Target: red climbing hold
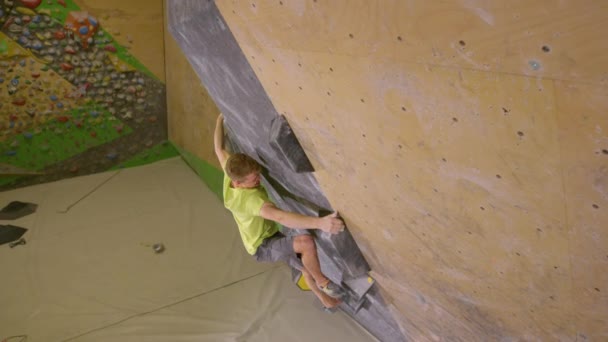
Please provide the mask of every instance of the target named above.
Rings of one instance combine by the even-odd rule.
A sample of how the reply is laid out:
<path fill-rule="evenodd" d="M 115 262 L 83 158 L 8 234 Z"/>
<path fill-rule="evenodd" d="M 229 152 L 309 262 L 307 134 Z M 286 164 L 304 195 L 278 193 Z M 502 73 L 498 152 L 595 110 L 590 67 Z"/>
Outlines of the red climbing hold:
<path fill-rule="evenodd" d="M 66 4 L 64 0 L 57 0 L 57 4 L 58 3 L 64 7 L 66 7 Z"/>
<path fill-rule="evenodd" d="M 36 78 L 35 79 L 39 77 L 40 77 L 40 73 L 38 72 L 34 72 L 31 74 L 32 78 Z"/>
<path fill-rule="evenodd" d="M 26 7 L 31 8 L 29 9 L 34 9 L 40 5 L 42 1 L 43 0 L 21 0 L 21 3 Z"/>
<path fill-rule="evenodd" d="M 94 138 L 98 137 L 97 136 L 97 133 L 93 131 L 93 132 L 90 133 L 90 136 Z"/>
<path fill-rule="evenodd" d="M 69 71 L 73 69 L 74 68 L 71 64 L 67 63 L 63 63 L 62 62 L 61 67 L 64 71 Z"/>
<path fill-rule="evenodd" d="M 117 50 L 115 46 L 111 45 L 106 45 L 104 48 L 104 50 L 115 53 L 116 51 L 117 53 Z"/>
<path fill-rule="evenodd" d="M 59 116 L 58 118 L 57 116 L 57 121 L 62 122 L 60 123 L 65 123 L 69 121 L 69 118 L 66 116 Z"/>
<path fill-rule="evenodd" d="M 14 100 L 13 99 L 12 104 L 17 106 L 21 106 L 25 105 L 26 101 L 26 99 L 24 98 L 19 98 Z"/>
<path fill-rule="evenodd" d="M 60 40 L 64 39 L 66 37 L 66 33 L 62 30 L 59 30 L 54 33 L 54 35 L 55 39 Z"/>

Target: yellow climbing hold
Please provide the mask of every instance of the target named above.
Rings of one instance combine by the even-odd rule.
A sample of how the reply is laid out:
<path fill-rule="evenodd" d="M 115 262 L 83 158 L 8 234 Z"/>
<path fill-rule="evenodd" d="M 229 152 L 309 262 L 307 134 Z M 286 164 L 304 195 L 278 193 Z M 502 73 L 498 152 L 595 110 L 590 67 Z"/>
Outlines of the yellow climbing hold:
<path fill-rule="evenodd" d="M 134 71 L 135 69 L 134 67 L 120 59 L 116 56 L 111 56 L 110 60 L 114 66 L 117 71 L 122 72 Z"/>
<path fill-rule="evenodd" d="M 37 13 L 34 11 L 28 8 L 22 7 L 17 7 L 16 10 L 19 13 L 24 15 L 35 16 Z"/>

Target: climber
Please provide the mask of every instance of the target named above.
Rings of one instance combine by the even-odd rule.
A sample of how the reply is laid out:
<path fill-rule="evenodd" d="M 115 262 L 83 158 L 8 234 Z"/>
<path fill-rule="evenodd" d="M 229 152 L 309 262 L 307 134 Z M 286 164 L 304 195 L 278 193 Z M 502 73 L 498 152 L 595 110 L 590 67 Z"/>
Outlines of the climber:
<path fill-rule="evenodd" d="M 270 262 L 283 261 L 302 272 L 306 282 L 310 288 L 326 308 L 334 308 L 339 304 L 344 292 L 339 286 L 329 280 L 321 271 L 316 249 L 316 245 L 312 236 L 307 234 L 292 236 L 287 236 L 281 233 L 279 224 L 286 228 L 301 229 L 318 229 L 335 235 L 344 230 L 344 223 L 335 213 L 322 217 L 307 216 L 279 209 L 269 200 L 266 190 L 260 184 L 260 176 L 261 166 L 252 158 L 242 153 L 230 154 L 223 147 L 224 138 L 223 123 L 223 116 L 221 112 L 217 119 L 214 135 L 214 146 L 217 157 L 224 172 L 223 188 L 224 206 L 231 211 L 238 226 L 243 243 L 248 253 L 260 262 Z"/>

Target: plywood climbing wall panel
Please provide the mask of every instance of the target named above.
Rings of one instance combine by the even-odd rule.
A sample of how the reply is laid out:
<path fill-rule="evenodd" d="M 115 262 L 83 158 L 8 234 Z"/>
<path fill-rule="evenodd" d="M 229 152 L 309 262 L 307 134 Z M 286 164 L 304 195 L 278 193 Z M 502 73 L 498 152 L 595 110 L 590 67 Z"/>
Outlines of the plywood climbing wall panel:
<path fill-rule="evenodd" d="M 604 338 L 608 333 L 608 299 L 605 288 L 608 259 L 605 253 L 608 199 L 606 192 L 608 160 L 605 113 L 608 100 L 606 80 L 608 64 L 607 40 L 604 34 L 608 10 L 606 3 L 557 1 L 515 2 L 330 1 L 218 1 L 219 8 L 278 112 L 285 114 L 317 170 L 316 176 L 333 206 L 341 212 L 383 286 L 407 335 L 414 340 L 470 340 L 507 338 L 548 339 Z"/>

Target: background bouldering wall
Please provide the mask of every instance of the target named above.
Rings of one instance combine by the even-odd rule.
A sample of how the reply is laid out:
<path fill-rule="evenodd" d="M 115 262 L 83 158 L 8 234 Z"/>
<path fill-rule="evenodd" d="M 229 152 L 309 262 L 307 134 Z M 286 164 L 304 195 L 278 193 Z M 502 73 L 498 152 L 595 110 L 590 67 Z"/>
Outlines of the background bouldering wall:
<path fill-rule="evenodd" d="M 7 189 L 102 171 L 114 168 L 138 165 L 176 155 L 175 149 L 167 142 L 163 29 L 164 24 L 162 1 L 129 1 L 57 0 L 43 1 L 3 1 L 0 10 L 0 21 L 2 28 L 0 35 L 0 126 L 1 130 L 0 141 L 0 189 Z"/>
<path fill-rule="evenodd" d="M 386 295 L 405 335 L 412 340 L 498 340 L 504 338 L 535 340 L 604 340 L 608 335 L 608 271 L 608 235 L 608 147 L 606 111 L 608 107 L 608 41 L 605 35 L 608 4 L 591 1 L 486 2 L 468 1 L 438 2 L 408 1 L 216 1 L 216 5 L 278 113 L 286 116 L 315 167 L 315 176 L 329 202 L 343 215 Z M 212 127 L 211 119 L 203 124 Z"/>

